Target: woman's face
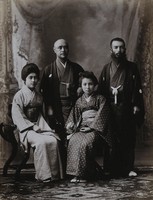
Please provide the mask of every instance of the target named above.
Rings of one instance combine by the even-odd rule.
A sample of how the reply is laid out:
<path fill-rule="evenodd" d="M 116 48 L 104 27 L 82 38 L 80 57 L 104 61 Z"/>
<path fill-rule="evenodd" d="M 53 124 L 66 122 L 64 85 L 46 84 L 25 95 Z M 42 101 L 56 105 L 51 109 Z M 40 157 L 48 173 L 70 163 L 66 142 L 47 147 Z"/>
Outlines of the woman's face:
<path fill-rule="evenodd" d="M 82 86 L 81 84 L 82 88 L 82 89 L 86 96 L 90 96 L 93 92 L 95 87 L 93 81 L 89 78 L 83 78 L 82 81 Z"/>
<path fill-rule="evenodd" d="M 35 89 L 36 86 L 38 82 L 38 77 L 36 73 L 30 73 L 26 78 L 25 83 L 28 88 L 32 90 Z"/>

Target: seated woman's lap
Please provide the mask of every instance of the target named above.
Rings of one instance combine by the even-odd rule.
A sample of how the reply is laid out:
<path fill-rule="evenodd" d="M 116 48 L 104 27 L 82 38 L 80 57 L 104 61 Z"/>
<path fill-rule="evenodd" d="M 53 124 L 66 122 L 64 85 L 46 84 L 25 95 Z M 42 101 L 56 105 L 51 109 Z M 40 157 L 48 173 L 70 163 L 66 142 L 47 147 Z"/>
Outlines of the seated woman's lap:
<path fill-rule="evenodd" d="M 41 145 L 47 145 L 51 144 L 56 146 L 57 144 L 57 140 L 54 136 L 48 135 L 43 134 L 35 132 L 36 131 L 29 131 L 27 135 L 28 142 L 32 147 L 36 147 L 35 146 L 40 144 Z"/>
<path fill-rule="evenodd" d="M 94 132 L 86 133 L 78 132 L 74 134 L 70 139 L 69 144 L 71 145 L 72 143 L 74 147 L 74 145 L 81 146 L 79 145 L 83 146 L 82 145 L 86 146 L 90 145 L 89 146 L 96 142 L 97 141 L 98 141 L 99 136 L 95 133 Z"/>

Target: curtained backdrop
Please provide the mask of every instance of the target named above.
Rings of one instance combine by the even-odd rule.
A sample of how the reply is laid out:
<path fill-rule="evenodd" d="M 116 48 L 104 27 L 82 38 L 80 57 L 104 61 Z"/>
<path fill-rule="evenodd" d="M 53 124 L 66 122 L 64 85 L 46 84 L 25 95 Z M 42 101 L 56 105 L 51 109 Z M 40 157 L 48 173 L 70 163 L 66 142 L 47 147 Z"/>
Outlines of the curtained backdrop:
<path fill-rule="evenodd" d="M 20 76 L 22 67 L 28 62 L 33 62 L 37 64 L 41 70 L 48 64 L 55 59 L 55 55 L 52 49 L 54 41 L 60 38 L 64 38 L 69 42 L 70 48 L 70 53 L 69 58 L 83 66 L 84 69 L 93 71 L 98 78 L 103 66 L 109 59 L 110 54 L 109 49 L 109 42 L 114 37 L 122 37 L 126 41 L 127 53 L 127 58 L 132 61 L 136 61 L 141 73 L 144 90 L 146 109 L 146 118 L 145 135 L 149 135 L 152 130 L 153 125 L 152 114 L 153 112 L 152 97 L 150 90 L 152 91 L 151 76 L 151 66 L 147 67 L 147 62 L 151 63 L 151 59 L 150 56 L 152 51 L 151 49 L 152 31 L 150 27 L 152 22 L 152 15 L 151 7 L 153 4 L 153 0 L 101 0 L 34 0 L 12 0 L 12 13 L 13 35 L 12 39 L 13 53 L 14 77 L 15 77 L 19 88 L 23 85 Z M 150 31 L 148 36 L 146 30 Z M 142 48 L 142 41 L 144 41 L 144 44 Z M 148 43 L 146 46 L 146 39 Z"/>
<path fill-rule="evenodd" d="M 109 59 L 109 42 L 114 37 L 121 37 L 125 40 L 127 49 L 127 58 L 138 63 L 138 65 L 142 79 L 146 112 L 145 124 L 139 132 L 138 139 L 142 146 L 142 151 L 137 153 L 141 155 L 141 162 L 138 154 L 138 164 L 153 165 L 151 158 L 153 150 L 153 142 L 152 138 L 153 134 L 153 85 L 152 81 L 153 69 L 152 65 L 153 45 L 153 13 L 151 9 L 153 6 L 153 0 L 72 0 L 7 0 L 11 5 L 11 24 L 12 28 L 11 37 L 12 54 L 11 61 L 12 65 L 8 62 L 6 67 L 9 69 L 9 92 L 12 100 L 12 96 L 23 84 L 20 76 L 22 68 L 27 62 L 33 62 L 37 64 L 42 71 L 46 65 L 55 59 L 55 56 L 52 49 L 54 41 L 60 38 L 64 38 L 69 42 L 70 50 L 69 58 L 73 61 L 79 63 L 86 70 L 90 70 L 94 72 L 98 78 L 103 66 Z M 149 148 L 146 149 L 146 141 Z M 1 117 L 5 113 L 1 113 Z"/>
<path fill-rule="evenodd" d="M 22 66 L 23 62 L 34 62 L 38 64 L 41 70 L 42 69 L 55 58 L 52 49 L 54 41 L 59 38 L 64 38 L 69 42 L 70 48 L 70 59 L 80 63 L 85 69 L 92 70 L 98 77 L 103 65 L 109 60 L 109 43 L 112 38 L 118 36 L 124 38 L 127 44 L 127 53 L 129 59 L 134 60 L 137 41 L 140 25 L 139 27 L 140 0 L 116 0 L 112 1 L 108 0 L 47 0 L 34 0 L 36 1 L 28 0 L 14 0 L 12 3 L 13 25 L 14 23 L 13 32 L 13 40 L 14 62 L 16 69 L 15 75 L 20 85 L 20 75 L 19 70 Z"/>

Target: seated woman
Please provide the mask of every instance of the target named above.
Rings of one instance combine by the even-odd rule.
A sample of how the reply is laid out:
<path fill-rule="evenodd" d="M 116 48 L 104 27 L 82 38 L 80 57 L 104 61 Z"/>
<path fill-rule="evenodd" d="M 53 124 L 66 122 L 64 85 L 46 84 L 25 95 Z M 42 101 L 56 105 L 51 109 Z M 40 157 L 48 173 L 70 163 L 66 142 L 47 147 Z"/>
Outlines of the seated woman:
<path fill-rule="evenodd" d="M 76 103 L 69 116 L 66 126 L 67 132 L 71 135 L 68 135 L 69 140 L 67 152 L 67 169 L 66 173 L 73 176 L 72 182 L 81 182 L 81 181 L 94 178 L 95 174 L 95 159 L 98 148 L 106 143 L 111 147 L 112 145 L 112 138 L 110 128 L 109 117 L 110 115 L 109 108 L 104 97 L 95 93 L 95 87 L 98 82 L 96 78 L 92 72 L 85 71 L 85 72 L 80 73 L 80 83 L 83 91 L 83 95 L 76 101 Z"/>
<path fill-rule="evenodd" d="M 28 144 L 34 148 L 34 164 L 36 172 L 35 177 L 36 179 L 44 182 L 48 182 L 52 180 L 56 180 L 62 178 L 63 178 L 62 166 L 59 152 L 58 143 L 59 137 L 55 133 L 48 125 L 44 119 L 41 113 L 43 100 L 41 94 L 36 91 L 35 89 L 39 79 L 39 75 L 40 71 L 36 64 L 31 63 L 24 66 L 21 73 L 22 80 L 24 81 L 24 85 L 15 95 L 13 99 L 12 108 L 12 117 L 14 124 L 18 127 L 19 131 L 20 140 L 26 152 L 28 149 Z"/>

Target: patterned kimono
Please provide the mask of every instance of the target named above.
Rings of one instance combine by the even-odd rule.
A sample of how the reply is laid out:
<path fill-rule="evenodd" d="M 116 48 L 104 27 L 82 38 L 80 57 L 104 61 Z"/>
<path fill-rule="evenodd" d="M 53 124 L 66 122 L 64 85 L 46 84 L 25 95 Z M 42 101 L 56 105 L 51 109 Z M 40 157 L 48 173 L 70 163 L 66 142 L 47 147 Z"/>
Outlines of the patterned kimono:
<path fill-rule="evenodd" d="M 28 149 L 28 143 L 34 148 L 34 162 L 36 173 L 36 179 L 40 180 L 44 180 L 48 178 L 58 179 L 63 177 L 61 161 L 58 146 L 58 142 L 59 138 L 51 129 L 46 122 L 43 117 L 41 113 L 42 101 L 42 95 L 35 91 L 32 91 L 25 85 L 16 93 L 13 100 L 12 109 L 12 118 L 14 123 L 19 130 L 19 134 L 20 140 L 26 152 Z M 34 124 L 40 127 L 41 131 L 40 133 L 35 132 L 33 129 Z"/>
<path fill-rule="evenodd" d="M 74 123 L 74 131 L 71 136 L 69 141 L 67 153 L 67 174 L 81 177 L 86 178 L 93 177 L 95 170 L 95 157 L 97 153 L 98 147 L 106 142 L 111 148 L 112 143 L 112 139 L 109 121 L 109 110 L 108 106 L 104 97 L 100 95 L 92 95 L 89 102 L 86 101 L 84 94 L 77 101 L 69 116 L 68 120 L 66 124 L 70 123 L 70 122 Z M 79 130 L 84 127 L 90 127 L 92 130 L 86 133 Z"/>

